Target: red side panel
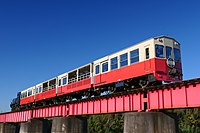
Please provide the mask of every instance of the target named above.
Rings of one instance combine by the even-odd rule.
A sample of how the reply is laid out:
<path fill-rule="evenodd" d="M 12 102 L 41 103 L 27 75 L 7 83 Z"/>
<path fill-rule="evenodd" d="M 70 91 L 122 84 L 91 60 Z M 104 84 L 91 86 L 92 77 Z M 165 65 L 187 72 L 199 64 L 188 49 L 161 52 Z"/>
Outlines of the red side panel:
<path fill-rule="evenodd" d="M 166 61 L 166 59 L 152 58 L 154 59 L 147 60 L 143 62 L 136 63 L 129 66 L 128 66 L 105 73 L 95 76 L 95 81 L 94 79 L 95 86 L 100 86 L 102 85 L 111 83 L 124 80 L 126 79 L 133 78 L 150 74 L 154 74 L 157 80 L 164 81 L 177 81 L 182 80 L 182 76 L 179 76 L 179 79 L 174 79 L 170 77 L 169 78 L 168 71 L 171 69 L 167 66 Z M 182 69 L 181 64 L 180 62 L 176 62 L 176 66 L 174 67 L 180 72 L 178 73 L 182 73 Z"/>
<path fill-rule="evenodd" d="M 6 118 L 6 114 L 0 114 L 0 123 L 1 123 L 5 122 Z"/>
<path fill-rule="evenodd" d="M 76 82 L 72 83 L 65 86 L 62 86 L 58 88 L 58 95 L 61 95 L 70 93 L 78 91 L 87 89 L 92 87 L 91 84 L 91 78 L 89 78 Z"/>
<path fill-rule="evenodd" d="M 32 110 L 27 110 L 27 111 L 13 112 L 5 114 L 6 115 L 5 118 L 5 122 L 25 122 L 32 118 L 31 114 L 32 116 Z"/>
<path fill-rule="evenodd" d="M 150 74 L 154 74 L 157 80 L 164 81 L 176 81 L 176 79 L 171 79 L 173 78 L 169 77 L 168 72 L 171 69 L 167 66 L 166 61 L 166 59 L 162 59 L 155 58 L 142 62 L 136 63 L 119 69 L 113 70 L 109 72 L 95 76 L 94 78 L 94 82 L 95 86 L 99 86 L 123 80 L 133 78 Z M 91 82 L 91 78 L 88 78 L 83 80 L 63 86 L 58 88 L 58 96 L 61 95 L 67 94 L 78 91 L 87 89 L 92 87 Z M 56 90 L 55 88 L 53 89 L 36 95 L 36 101 L 51 98 L 56 96 Z M 26 98 L 21 99 L 20 105 L 29 103 L 34 102 L 34 96 Z M 181 64 L 180 62 L 176 62 L 176 64 L 175 68 L 181 73 L 182 73 Z M 182 76 L 179 76 L 179 80 L 182 79 Z"/>
<path fill-rule="evenodd" d="M 20 105 L 23 105 L 29 103 L 33 103 L 34 101 L 34 96 L 28 96 L 30 97 L 22 98 L 20 101 Z"/>
<path fill-rule="evenodd" d="M 56 88 L 53 89 L 45 92 L 44 92 L 37 94 L 36 95 L 36 101 L 39 101 L 44 99 L 48 99 L 56 96 Z"/>
<path fill-rule="evenodd" d="M 155 76 L 157 80 L 166 81 L 177 81 L 181 80 L 180 81 L 182 80 L 182 76 L 181 75 L 177 78 L 179 79 L 175 79 L 171 77 L 169 77 L 168 73 L 170 69 L 167 65 L 166 63 L 166 59 L 161 59 L 156 58 L 152 59 L 153 61 L 153 63 L 155 67 Z M 182 67 L 181 62 L 176 62 L 176 66 L 174 67 L 179 71 L 177 72 L 182 73 Z"/>
<path fill-rule="evenodd" d="M 62 116 L 66 116 L 67 112 L 67 108 L 66 105 L 58 105 L 60 106 L 56 106 L 43 108 L 33 110 L 33 118 L 40 118 L 55 117 Z"/>
<path fill-rule="evenodd" d="M 128 66 L 115 70 L 111 71 L 107 73 L 102 74 L 95 76 L 95 81 L 94 81 L 96 86 L 100 86 L 101 85 L 110 83 L 119 81 L 127 79 L 141 76 L 153 73 L 154 69 L 154 68 L 150 67 L 155 65 L 153 65 L 154 61 L 152 60 L 147 61 L 149 62 L 141 62 Z"/>

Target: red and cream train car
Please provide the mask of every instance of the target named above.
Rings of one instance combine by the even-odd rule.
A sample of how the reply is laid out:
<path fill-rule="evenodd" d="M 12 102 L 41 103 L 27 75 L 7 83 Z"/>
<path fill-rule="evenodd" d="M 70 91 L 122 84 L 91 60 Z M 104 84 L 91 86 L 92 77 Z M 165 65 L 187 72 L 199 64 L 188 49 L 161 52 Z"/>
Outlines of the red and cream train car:
<path fill-rule="evenodd" d="M 160 36 L 158 37 L 152 38 L 132 46 L 110 55 L 104 57 L 81 67 L 65 73 L 35 86 L 29 88 L 25 90 L 20 93 L 20 106 L 28 106 L 37 105 L 37 103 L 47 104 L 51 104 L 56 101 L 65 101 L 74 97 L 74 96 L 80 98 L 85 95 L 90 96 L 96 91 L 100 90 L 103 88 L 113 88 L 116 90 L 119 86 L 123 88 L 124 87 L 140 86 L 143 87 L 152 83 L 163 82 L 176 82 L 182 80 L 182 68 L 181 63 L 180 44 L 173 38 L 165 36 Z M 14 99 L 11 105 L 12 108 L 16 107 L 17 102 Z"/>

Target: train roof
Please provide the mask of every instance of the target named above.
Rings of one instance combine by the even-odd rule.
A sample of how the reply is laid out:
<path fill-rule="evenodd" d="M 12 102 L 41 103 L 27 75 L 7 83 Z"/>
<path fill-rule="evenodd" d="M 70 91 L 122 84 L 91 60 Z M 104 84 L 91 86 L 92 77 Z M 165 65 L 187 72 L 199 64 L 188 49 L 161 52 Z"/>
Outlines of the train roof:
<path fill-rule="evenodd" d="M 148 41 L 152 40 L 153 39 L 166 38 L 171 39 L 178 43 L 180 46 L 180 43 L 175 39 L 171 37 L 164 35 L 160 35 L 162 36 L 153 37 L 140 42 L 132 45 L 130 46 L 115 52 L 111 54 L 107 55 L 95 60 L 95 61 L 92 62 L 98 62 L 99 60 L 103 60 L 109 57 L 110 56 L 122 51 L 126 50 L 134 46 L 136 46 Z"/>
<path fill-rule="evenodd" d="M 176 39 L 165 35 L 161 35 L 161 36 L 154 37 L 154 39 L 162 38 L 166 38 L 171 39 L 178 43 L 180 46 L 180 44 Z"/>

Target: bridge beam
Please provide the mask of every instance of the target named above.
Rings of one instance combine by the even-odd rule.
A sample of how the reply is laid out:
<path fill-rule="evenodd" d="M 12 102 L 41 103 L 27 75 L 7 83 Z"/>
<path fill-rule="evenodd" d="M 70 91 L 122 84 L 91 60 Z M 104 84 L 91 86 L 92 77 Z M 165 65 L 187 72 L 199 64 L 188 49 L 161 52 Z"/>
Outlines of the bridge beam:
<path fill-rule="evenodd" d="M 124 124 L 124 133 L 176 133 L 175 124 L 175 123 L 174 119 L 173 119 L 167 115 L 159 112 L 132 112 L 130 113 L 125 113 Z"/>
<path fill-rule="evenodd" d="M 53 119 L 52 124 L 52 128 L 51 132 L 54 133 L 87 133 L 87 118 L 81 117 L 77 118 L 79 117 L 56 117 L 54 118 Z"/>
<path fill-rule="evenodd" d="M 20 132 L 18 133 L 49 133 L 51 128 L 51 124 L 49 120 L 45 119 L 31 119 L 31 120 L 25 123 L 21 123 L 20 128 Z"/>

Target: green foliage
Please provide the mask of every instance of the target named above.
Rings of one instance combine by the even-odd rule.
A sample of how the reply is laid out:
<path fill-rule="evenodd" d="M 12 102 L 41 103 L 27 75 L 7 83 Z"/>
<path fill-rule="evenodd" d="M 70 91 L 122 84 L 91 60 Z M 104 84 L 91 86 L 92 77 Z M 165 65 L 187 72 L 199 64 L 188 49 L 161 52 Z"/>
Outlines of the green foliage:
<path fill-rule="evenodd" d="M 200 133 L 200 110 L 199 108 L 195 108 L 193 109 L 178 109 L 170 111 L 171 112 L 173 112 L 177 114 L 178 118 L 178 124 L 180 132 L 181 133 Z"/>
<path fill-rule="evenodd" d="M 122 114 L 105 114 L 103 115 L 95 115 L 89 116 L 88 120 L 89 128 L 89 133 L 123 133 L 124 117 Z M 170 114 L 174 114 L 178 117 L 176 117 L 178 123 L 179 131 L 181 133 L 200 133 L 200 110 L 199 108 L 195 108 L 193 109 L 183 109 L 169 110 L 165 112 L 168 112 Z"/>
<path fill-rule="evenodd" d="M 94 115 L 90 116 L 88 120 L 89 128 L 89 133 L 123 133 L 123 122 L 124 118 L 123 115 L 119 114 L 107 114 L 105 115 Z"/>

